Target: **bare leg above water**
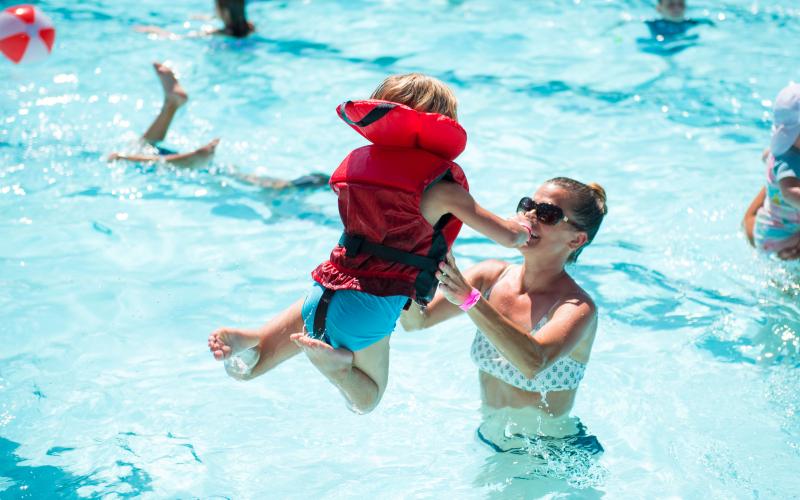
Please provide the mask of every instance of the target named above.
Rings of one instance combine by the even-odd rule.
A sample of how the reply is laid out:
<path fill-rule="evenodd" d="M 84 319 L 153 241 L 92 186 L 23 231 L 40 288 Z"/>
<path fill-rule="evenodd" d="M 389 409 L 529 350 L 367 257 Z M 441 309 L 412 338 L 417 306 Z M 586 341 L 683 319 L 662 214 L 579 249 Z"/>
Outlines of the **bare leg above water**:
<path fill-rule="evenodd" d="M 251 379 L 268 371 L 301 351 L 299 347 L 290 339 L 290 335 L 304 329 L 301 310 L 303 302 L 302 298 L 257 330 L 250 330 L 231 328 L 221 328 L 212 333 L 208 339 L 209 349 L 216 360 L 222 361 L 243 350 L 253 347 L 258 347 L 259 359 L 248 375 L 244 378 Z"/>
<path fill-rule="evenodd" d="M 158 115 L 143 135 L 143 139 L 152 144 L 164 140 L 176 112 L 188 99 L 188 95 L 176 78 L 173 71 L 168 67 L 154 61 L 153 65 L 157 75 L 159 77 L 164 93 L 164 102 Z"/>
<path fill-rule="evenodd" d="M 389 336 L 361 350 L 354 352 L 342 348 L 336 349 L 325 343 L 302 334 L 293 334 L 290 339 L 305 352 L 311 362 L 332 384 L 338 388 L 354 412 L 362 414 L 371 412 L 379 403 L 385 390 L 388 380 L 389 352 Z"/>

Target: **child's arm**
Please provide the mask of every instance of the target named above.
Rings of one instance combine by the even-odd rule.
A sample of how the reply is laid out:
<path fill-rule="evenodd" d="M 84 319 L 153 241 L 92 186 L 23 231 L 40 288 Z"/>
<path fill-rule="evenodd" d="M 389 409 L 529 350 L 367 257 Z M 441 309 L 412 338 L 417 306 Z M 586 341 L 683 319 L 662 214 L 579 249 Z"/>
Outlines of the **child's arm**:
<path fill-rule="evenodd" d="M 444 215 L 450 213 L 472 228 L 488 237 L 501 245 L 508 247 L 520 247 L 527 243 L 530 237 L 530 227 L 527 221 L 514 219 L 504 219 L 481 207 L 467 191 L 459 185 L 449 181 L 439 181 L 426 191 L 421 200 L 420 208 L 423 216 L 433 225 Z"/>
<path fill-rule="evenodd" d="M 796 177 L 786 177 L 779 180 L 779 183 L 781 194 L 785 201 L 795 208 L 800 210 L 800 179 Z"/>
<path fill-rule="evenodd" d="M 756 196 L 751 202 L 745 213 L 742 223 L 747 239 L 751 246 L 755 246 L 753 233 L 755 221 L 758 211 L 763 206 L 766 196 L 766 188 L 762 187 L 758 194 Z"/>

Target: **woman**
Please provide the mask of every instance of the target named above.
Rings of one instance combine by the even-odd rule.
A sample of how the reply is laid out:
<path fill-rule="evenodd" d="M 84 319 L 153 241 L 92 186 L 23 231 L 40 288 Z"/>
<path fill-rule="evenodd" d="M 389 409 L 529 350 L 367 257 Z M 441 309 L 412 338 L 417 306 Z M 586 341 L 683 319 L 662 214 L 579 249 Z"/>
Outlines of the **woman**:
<path fill-rule="evenodd" d="M 478 432 L 481 439 L 498 451 L 528 448 L 533 436 L 569 437 L 585 448 L 587 439 L 593 441 L 594 454 L 603 450 L 595 438 L 584 433 L 582 428 L 567 417 L 571 409 L 590 354 L 597 327 L 596 307 L 591 298 L 564 270 L 594 238 L 606 213 L 605 192 L 598 184 L 586 185 L 572 179 L 560 177 L 545 182 L 531 198 L 522 198 L 517 208 L 518 217 L 532 224 L 532 238 L 519 250 L 524 260 L 520 266 L 496 260 L 484 261 L 461 273 L 450 254 L 437 275 L 440 284 L 438 293 L 424 311 L 415 305 L 400 317 L 406 331 L 427 328 L 451 318 L 465 311 L 478 328 L 470 355 L 478 368 L 485 420 Z"/>

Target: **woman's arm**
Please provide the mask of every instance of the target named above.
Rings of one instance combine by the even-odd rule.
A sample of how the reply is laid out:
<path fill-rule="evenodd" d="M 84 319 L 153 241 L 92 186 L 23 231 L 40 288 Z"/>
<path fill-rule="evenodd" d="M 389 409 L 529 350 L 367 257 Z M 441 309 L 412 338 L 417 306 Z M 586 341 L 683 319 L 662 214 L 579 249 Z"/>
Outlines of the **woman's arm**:
<path fill-rule="evenodd" d="M 429 221 L 437 222 L 443 215 L 450 213 L 469 226 L 493 240 L 499 244 L 508 247 L 520 247 L 527 243 L 530 237 L 530 225 L 524 218 L 516 219 L 504 219 L 485 209 L 476 202 L 469 192 L 459 185 L 449 181 L 439 181 L 426 191 L 421 200 L 420 209 L 424 217 Z"/>
<path fill-rule="evenodd" d="M 596 328 L 596 312 L 595 307 L 588 298 L 577 296 L 564 298 L 555 309 L 552 316 L 538 332 L 531 333 L 521 328 L 496 310 L 488 301 L 481 297 L 475 306 L 468 311 L 469 317 L 505 358 L 528 378 L 532 378 L 538 373 L 548 367 L 556 360 L 572 351 L 581 339 Z M 448 254 L 447 262 L 441 265 L 437 277 L 440 281 L 440 291 L 451 303 L 462 304 L 472 290 L 472 285 L 459 271 L 451 254 Z"/>
<path fill-rule="evenodd" d="M 489 302 L 482 298 L 478 302 L 467 314 L 487 338 L 507 360 L 529 379 L 548 367 L 559 358 L 569 354 L 583 337 L 596 327 L 596 315 L 593 305 L 579 297 L 574 297 L 564 301 L 557 306 L 552 316 L 539 331 L 532 333 L 522 329 L 497 311 Z"/>
<path fill-rule="evenodd" d="M 438 290 L 431 302 L 424 309 L 414 301 L 410 308 L 401 314 L 400 321 L 406 331 L 425 329 L 464 313 L 457 306 L 448 300 Z M 464 272 L 464 276 L 483 293 L 494 284 L 508 264 L 498 260 L 487 260 L 473 266 Z"/>

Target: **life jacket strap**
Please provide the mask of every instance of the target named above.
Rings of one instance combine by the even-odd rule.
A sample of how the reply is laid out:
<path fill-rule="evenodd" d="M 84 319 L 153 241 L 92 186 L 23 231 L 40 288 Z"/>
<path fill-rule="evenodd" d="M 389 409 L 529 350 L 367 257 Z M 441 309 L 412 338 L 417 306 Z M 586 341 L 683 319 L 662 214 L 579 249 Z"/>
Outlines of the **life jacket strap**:
<path fill-rule="evenodd" d="M 330 339 L 326 331 L 326 321 L 328 308 L 332 297 L 336 290 L 325 288 L 317 305 L 314 317 L 313 326 L 313 332 L 310 332 L 310 336 L 315 339 L 320 340 L 330 345 Z"/>
<path fill-rule="evenodd" d="M 339 241 L 339 245 L 345 248 L 347 257 L 354 257 L 360 254 L 365 254 L 372 255 L 387 261 L 399 263 L 420 269 L 434 274 L 438 270 L 439 260 L 400 250 L 368 241 L 362 236 L 354 235 L 343 233 Z"/>
<path fill-rule="evenodd" d="M 352 103 L 352 101 L 347 101 L 337 108 L 337 112 L 342 120 L 351 125 L 361 128 L 366 127 L 370 125 L 386 115 L 386 114 L 397 106 L 396 104 L 386 102 L 377 104 L 374 108 L 367 113 L 362 119 L 357 122 L 351 120 L 346 113 L 346 107 Z"/>

